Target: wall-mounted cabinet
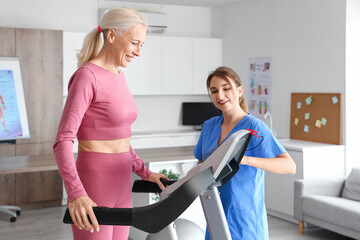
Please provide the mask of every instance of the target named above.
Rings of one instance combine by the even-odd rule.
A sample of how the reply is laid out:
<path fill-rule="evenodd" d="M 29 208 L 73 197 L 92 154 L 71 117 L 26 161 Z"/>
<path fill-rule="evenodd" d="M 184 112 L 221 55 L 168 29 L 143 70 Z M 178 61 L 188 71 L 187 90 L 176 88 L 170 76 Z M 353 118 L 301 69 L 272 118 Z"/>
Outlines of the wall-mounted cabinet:
<path fill-rule="evenodd" d="M 217 67 L 222 65 L 222 40 L 213 38 L 196 38 L 174 37 L 160 37 L 148 36 L 142 50 L 140 58 L 135 58 L 128 68 L 122 69 L 127 77 L 128 82 L 130 89 L 134 95 L 180 95 L 203 94 L 207 94 L 206 83 L 206 79 L 210 71 L 213 71 Z"/>
<path fill-rule="evenodd" d="M 168 37 L 163 37 L 163 69 L 162 73 L 163 89 L 163 94 L 179 94 L 177 95 L 186 94 L 192 94 L 192 72 L 193 68 L 192 63 L 192 38 Z"/>
<path fill-rule="evenodd" d="M 162 38 L 156 37 L 147 37 L 145 42 L 142 48 L 140 57 L 134 58 L 127 69 L 123 69 L 125 74 L 127 78 L 128 84 L 131 91 L 134 95 L 160 95 L 162 92 L 162 80 L 161 76 L 162 72 Z"/>
<path fill-rule="evenodd" d="M 222 65 L 222 39 L 194 38 L 192 46 L 193 57 L 192 86 L 192 94 L 208 94 L 206 86 L 206 80 L 210 72 L 215 70 L 218 67 Z"/>
<path fill-rule="evenodd" d="M 156 36 L 147 36 L 146 40 L 141 50 L 141 57 L 133 59 L 128 68 L 120 68 L 126 76 L 129 88 L 134 95 L 180 95 L 207 94 L 206 83 L 206 79 L 209 73 L 222 64 L 222 40 L 213 38 L 164 37 Z M 67 96 L 67 84 L 69 79 L 75 70 L 77 65 L 76 52 L 81 49 L 83 40 L 85 33 L 64 32 L 64 95 Z"/>

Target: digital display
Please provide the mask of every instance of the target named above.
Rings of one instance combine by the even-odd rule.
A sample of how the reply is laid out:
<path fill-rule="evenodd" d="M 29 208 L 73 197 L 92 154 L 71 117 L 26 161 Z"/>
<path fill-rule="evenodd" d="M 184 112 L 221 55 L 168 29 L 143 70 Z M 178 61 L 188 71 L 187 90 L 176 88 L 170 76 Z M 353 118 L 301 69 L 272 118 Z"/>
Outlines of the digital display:
<path fill-rule="evenodd" d="M 201 126 L 204 122 L 212 117 L 222 115 L 222 112 L 215 107 L 212 102 L 183 102 L 182 107 L 182 124 L 185 125 Z"/>

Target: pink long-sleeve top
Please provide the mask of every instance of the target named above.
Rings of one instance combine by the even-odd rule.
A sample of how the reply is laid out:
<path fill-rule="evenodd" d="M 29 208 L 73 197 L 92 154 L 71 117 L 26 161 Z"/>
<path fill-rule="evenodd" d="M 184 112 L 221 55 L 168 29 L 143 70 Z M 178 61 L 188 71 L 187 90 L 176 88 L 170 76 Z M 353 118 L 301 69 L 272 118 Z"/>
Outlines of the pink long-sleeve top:
<path fill-rule="evenodd" d="M 131 125 L 135 120 L 137 116 L 137 108 L 134 99 L 127 86 L 125 76 L 121 71 L 116 75 L 90 62 L 88 62 L 74 73 L 69 82 L 68 89 L 68 95 L 53 148 L 54 155 L 68 195 L 68 200 L 71 201 L 78 197 L 87 195 L 78 175 L 72 150 L 75 137 L 79 140 L 114 140 L 132 137 L 131 129 Z M 143 179 L 147 179 L 151 172 L 145 166 L 143 160 L 139 158 L 130 145 L 130 151 L 133 161 L 132 170 Z"/>

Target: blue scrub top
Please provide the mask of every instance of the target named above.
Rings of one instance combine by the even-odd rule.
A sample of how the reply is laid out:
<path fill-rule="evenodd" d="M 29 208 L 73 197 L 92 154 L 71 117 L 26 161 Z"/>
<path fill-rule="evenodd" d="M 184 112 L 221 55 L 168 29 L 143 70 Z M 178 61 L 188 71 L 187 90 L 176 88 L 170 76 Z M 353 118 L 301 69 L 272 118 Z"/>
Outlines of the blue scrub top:
<path fill-rule="evenodd" d="M 223 186 L 220 190 L 220 196 L 230 231 L 233 240 L 251 240 L 255 239 L 264 240 L 269 239 L 268 232 L 267 215 L 264 200 L 264 170 L 246 165 L 240 165 L 239 171 L 234 175 L 232 179 Z M 232 134 L 242 129 L 249 129 L 258 131 L 257 135 L 265 137 L 261 143 L 262 138 L 252 137 L 245 155 L 247 156 L 263 158 L 273 158 L 287 151 L 284 148 L 272 134 L 266 124 L 251 115 L 246 115 L 231 131 L 224 141 Z M 206 121 L 203 126 L 202 131 L 197 144 L 194 150 L 194 155 L 199 161 L 204 161 L 218 148 L 217 143 L 220 136 L 223 116 L 217 116 Z M 211 239 L 207 230 L 206 239 Z"/>

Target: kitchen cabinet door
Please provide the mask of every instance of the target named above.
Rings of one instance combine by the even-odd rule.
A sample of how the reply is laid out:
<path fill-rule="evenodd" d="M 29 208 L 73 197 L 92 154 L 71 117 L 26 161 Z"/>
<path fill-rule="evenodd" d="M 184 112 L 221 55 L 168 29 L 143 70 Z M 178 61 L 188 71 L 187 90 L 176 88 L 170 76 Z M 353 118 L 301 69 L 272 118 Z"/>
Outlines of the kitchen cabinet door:
<path fill-rule="evenodd" d="M 162 37 L 156 37 L 148 36 L 142 48 L 140 57 L 135 57 L 130 64 L 129 69 L 129 85 L 131 92 L 135 95 L 160 95 L 162 92 Z"/>
<path fill-rule="evenodd" d="M 163 95 L 192 94 L 192 63 L 193 65 L 192 56 L 192 38 L 170 37 L 163 37 L 163 62 L 162 60 L 163 67 L 162 73 L 163 85 Z"/>
<path fill-rule="evenodd" d="M 192 92 L 194 94 L 207 94 L 206 80 L 210 72 L 215 70 L 218 67 L 222 65 L 222 39 L 200 38 L 193 38 L 193 59 Z"/>

